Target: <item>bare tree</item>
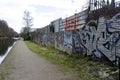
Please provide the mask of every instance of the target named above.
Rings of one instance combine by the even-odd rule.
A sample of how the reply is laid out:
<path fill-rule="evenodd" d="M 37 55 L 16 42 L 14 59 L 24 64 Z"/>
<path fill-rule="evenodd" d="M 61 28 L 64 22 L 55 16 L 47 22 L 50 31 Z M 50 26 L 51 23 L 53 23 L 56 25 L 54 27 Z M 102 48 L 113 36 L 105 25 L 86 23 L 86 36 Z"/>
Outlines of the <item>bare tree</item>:
<path fill-rule="evenodd" d="M 21 32 L 23 35 L 24 40 L 25 39 L 29 39 L 30 37 L 30 32 L 31 28 L 33 25 L 33 20 L 32 16 L 31 16 L 29 11 L 24 11 L 24 16 L 23 17 L 24 23 L 24 27 L 22 28 L 22 32 Z M 25 36 L 25 37 L 24 38 L 24 36 Z"/>
<path fill-rule="evenodd" d="M 28 11 L 24 11 L 24 17 L 23 18 L 24 22 L 24 26 L 28 28 L 28 31 L 29 33 L 30 29 L 33 25 L 33 19 L 30 15 L 30 12 Z"/>

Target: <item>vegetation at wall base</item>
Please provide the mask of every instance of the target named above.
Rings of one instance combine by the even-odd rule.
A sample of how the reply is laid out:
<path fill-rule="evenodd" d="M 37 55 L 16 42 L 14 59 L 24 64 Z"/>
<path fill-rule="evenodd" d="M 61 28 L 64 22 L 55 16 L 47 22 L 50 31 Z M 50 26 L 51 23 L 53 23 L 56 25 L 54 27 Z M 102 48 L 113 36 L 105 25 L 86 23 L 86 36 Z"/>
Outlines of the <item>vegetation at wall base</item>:
<path fill-rule="evenodd" d="M 31 40 L 31 36 L 30 38 L 31 33 L 29 32 L 25 33 L 21 33 L 20 36 L 23 37 L 24 40 Z"/>
<path fill-rule="evenodd" d="M 29 41 L 25 41 L 25 42 L 31 51 L 32 51 L 39 54 L 44 57 L 53 62 L 64 66 L 65 67 L 70 69 L 75 74 L 79 77 L 82 79 L 80 80 L 117 80 L 118 76 L 118 68 L 114 66 L 115 67 L 113 67 L 109 65 L 100 63 L 101 62 L 91 60 L 90 58 L 79 54 L 77 54 L 70 56 L 63 53 L 65 52 L 62 52 L 56 49 L 48 47 L 41 46 L 33 42 Z"/>

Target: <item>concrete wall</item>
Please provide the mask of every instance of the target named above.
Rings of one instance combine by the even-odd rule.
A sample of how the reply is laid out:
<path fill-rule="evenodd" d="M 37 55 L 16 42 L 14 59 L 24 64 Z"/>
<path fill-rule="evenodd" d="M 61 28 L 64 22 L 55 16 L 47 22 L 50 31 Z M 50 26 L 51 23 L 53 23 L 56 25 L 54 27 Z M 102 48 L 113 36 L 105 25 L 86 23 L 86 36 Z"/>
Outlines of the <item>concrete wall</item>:
<path fill-rule="evenodd" d="M 115 16 L 110 19 L 104 18 L 105 17 L 100 17 L 99 20 L 95 21 L 92 21 L 92 20 L 89 22 L 82 28 L 78 30 L 63 31 L 54 33 L 55 34 L 51 33 L 43 33 L 40 31 L 34 33 L 33 38 L 34 41 L 38 41 L 38 44 L 40 41 L 40 43 L 48 45 L 49 44 L 53 46 L 57 49 L 67 52 L 70 55 L 75 53 L 78 54 L 84 53 L 95 58 L 99 59 L 106 58 L 111 61 L 114 62 L 118 59 L 117 58 L 116 56 L 120 56 L 120 13 L 119 13 L 115 15 Z"/>
<path fill-rule="evenodd" d="M 55 48 L 60 50 L 65 51 L 64 48 L 64 32 L 62 31 L 60 32 L 55 33 Z"/>
<path fill-rule="evenodd" d="M 99 18 L 98 22 L 98 26 L 97 27 L 93 26 L 86 25 L 81 31 L 80 29 L 80 35 L 82 44 L 84 49 L 86 49 L 87 53 L 87 55 L 91 55 L 92 57 L 96 57 L 101 59 L 101 58 L 105 57 L 109 59 L 109 60 L 114 62 L 115 60 L 116 62 L 116 56 L 120 56 L 120 13 L 116 15 L 112 18 L 113 19 L 108 20 L 103 17 Z"/>
<path fill-rule="evenodd" d="M 105 57 L 109 59 L 110 61 L 114 61 L 116 60 L 115 55 L 120 56 L 119 50 L 120 45 L 119 40 L 120 36 L 119 32 L 120 34 L 120 22 L 119 18 L 120 14 L 115 15 L 112 19 L 108 20 L 103 17 L 100 17 L 98 21 L 91 21 L 83 28 L 79 30 L 75 30 L 69 31 L 59 32 L 57 33 L 57 37 L 55 39 L 55 47 L 58 49 L 65 51 L 69 54 L 76 53 L 83 53 L 81 52 L 86 53 L 87 51 L 87 55 L 89 55 L 93 57 L 100 58 L 100 59 Z M 94 26 L 94 25 L 92 26 L 88 24 L 94 23 L 93 22 L 97 25 L 98 23 L 98 26 Z M 57 45 L 59 46 L 56 46 Z"/>
<path fill-rule="evenodd" d="M 81 42 L 79 32 L 79 30 L 76 30 L 72 31 L 63 31 L 55 33 L 55 48 L 59 49 L 60 50 L 64 51 L 71 55 L 73 53 L 80 53 L 84 50 L 83 49 L 81 46 Z"/>

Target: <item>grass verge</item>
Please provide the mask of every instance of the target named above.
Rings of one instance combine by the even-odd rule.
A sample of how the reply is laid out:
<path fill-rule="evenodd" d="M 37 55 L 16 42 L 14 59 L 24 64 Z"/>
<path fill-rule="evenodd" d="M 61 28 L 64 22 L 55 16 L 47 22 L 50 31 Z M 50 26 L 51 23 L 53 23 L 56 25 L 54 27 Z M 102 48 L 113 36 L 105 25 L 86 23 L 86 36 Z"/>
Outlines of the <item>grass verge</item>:
<path fill-rule="evenodd" d="M 86 56 L 80 55 L 78 54 L 73 56 L 69 56 L 64 54 L 60 51 L 50 47 L 45 47 L 38 45 L 37 44 L 30 41 L 25 41 L 25 42 L 31 51 L 32 51 L 41 55 L 42 56 L 43 56 L 53 62 L 59 64 L 64 65 L 62 66 L 72 69 L 76 74 L 77 72 L 78 77 L 79 77 L 83 80 L 117 80 L 116 78 L 116 74 L 110 74 L 112 73 L 116 71 L 117 70 L 112 71 L 110 70 L 116 69 L 116 67 L 112 67 L 108 65 L 104 64 L 102 64 L 99 62 L 91 60 L 89 57 L 84 57 Z"/>

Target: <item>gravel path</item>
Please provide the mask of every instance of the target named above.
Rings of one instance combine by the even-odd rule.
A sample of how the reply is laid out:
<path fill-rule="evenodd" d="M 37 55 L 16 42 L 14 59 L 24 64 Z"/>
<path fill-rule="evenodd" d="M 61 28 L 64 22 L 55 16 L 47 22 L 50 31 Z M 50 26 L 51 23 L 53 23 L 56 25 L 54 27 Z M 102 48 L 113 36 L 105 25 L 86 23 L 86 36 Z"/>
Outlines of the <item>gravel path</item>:
<path fill-rule="evenodd" d="M 30 51 L 27 47 L 25 43 L 22 40 L 18 40 L 16 44 L 12 50 L 11 54 L 10 54 L 4 62 L 4 64 L 9 62 L 9 67 L 6 77 L 5 76 L 4 80 L 80 80 L 78 79 L 69 73 L 69 71 L 63 68 L 63 67 L 53 63 L 45 59 Z M 9 59 L 10 58 L 12 59 Z"/>

